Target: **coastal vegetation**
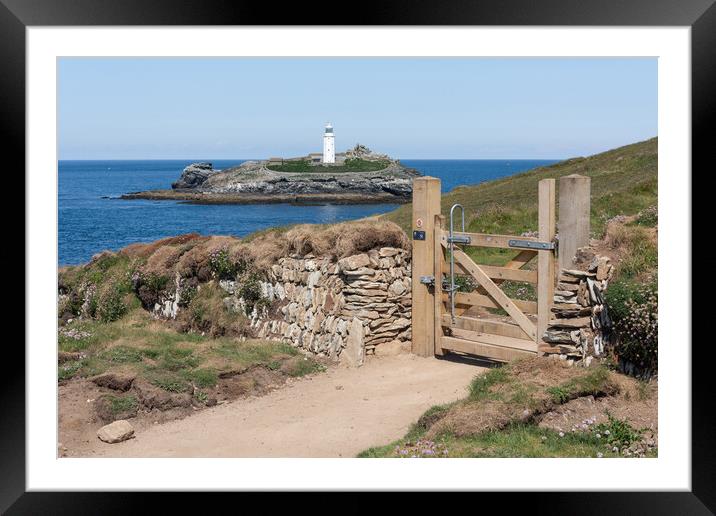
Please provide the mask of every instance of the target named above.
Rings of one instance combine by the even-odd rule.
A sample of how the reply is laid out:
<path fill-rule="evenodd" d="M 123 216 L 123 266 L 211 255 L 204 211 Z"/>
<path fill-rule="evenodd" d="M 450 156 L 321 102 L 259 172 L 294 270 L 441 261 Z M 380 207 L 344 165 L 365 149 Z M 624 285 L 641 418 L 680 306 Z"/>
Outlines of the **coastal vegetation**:
<path fill-rule="evenodd" d="M 359 457 L 375 458 L 438 457 L 655 457 L 657 453 L 656 443 L 651 428 L 637 426 L 636 418 L 614 416 L 607 411 L 598 418 L 591 415 L 597 412 L 597 404 L 619 410 L 627 406 L 646 406 L 654 402 L 655 390 L 636 380 L 612 373 L 603 366 L 588 368 L 570 367 L 560 361 L 536 357 L 516 361 L 476 377 L 469 387 L 467 397 L 452 403 L 432 407 L 415 422 L 403 438 L 387 445 L 370 448 L 360 453 Z M 590 407 L 586 413 L 578 403 L 588 396 Z"/>
<path fill-rule="evenodd" d="M 281 257 L 296 254 L 333 255 L 336 259 L 384 246 L 408 248 L 409 242 L 402 230 L 389 221 L 374 220 L 323 226 L 302 225 L 268 230 L 248 239 L 190 234 L 168 238 L 148 244 L 133 244 L 115 253 L 106 251 L 95 256 L 87 265 L 61 268 L 58 276 L 60 329 L 58 335 L 61 358 L 58 375 L 61 381 L 119 370 L 150 380 L 154 385 L 169 391 L 185 391 L 192 382 L 215 386 L 216 377 L 226 371 L 256 366 L 279 367 L 285 361 L 299 356 L 299 351 L 288 345 L 254 339 L 247 315 L 255 309 L 271 308 L 261 296 L 260 280 L 265 279 L 267 270 Z M 227 306 L 225 287 L 230 284 L 245 302 L 241 307 Z M 314 358 L 308 358 L 290 373 L 306 374 L 320 369 Z M 166 320 L 155 318 L 166 306 L 175 311 Z"/>
<path fill-rule="evenodd" d="M 153 318 L 144 310 L 138 308 L 133 310 L 120 320 L 108 323 L 97 320 L 82 320 L 60 329 L 58 337 L 61 360 L 57 374 L 60 381 L 93 376 L 110 372 L 126 374 L 143 379 L 169 392 L 193 392 L 192 384 L 200 390 L 216 387 L 221 375 L 259 366 L 274 370 L 282 369 L 290 376 L 298 376 L 319 371 L 322 367 L 315 359 L 304 356 L 291 346 L 277 342 L 246 340 L 242 341 L 226 337 L 213 337 L 196 333 L 182 333 Z"/>
<path fill-rule="evenodd" d="M 279 172 L 300 173 L 335 173 L 358 172 L 368 172 L 379 171 L 387 168 L 390 164 L 390 160 L 368 160 L 360 158 L 347 158 L 343 164 L 332 165 L 312 164 L 307 160 L 296 160 L 286 161 L 281 164 L 271 164 L 266 166 L 270 170 Z"/>

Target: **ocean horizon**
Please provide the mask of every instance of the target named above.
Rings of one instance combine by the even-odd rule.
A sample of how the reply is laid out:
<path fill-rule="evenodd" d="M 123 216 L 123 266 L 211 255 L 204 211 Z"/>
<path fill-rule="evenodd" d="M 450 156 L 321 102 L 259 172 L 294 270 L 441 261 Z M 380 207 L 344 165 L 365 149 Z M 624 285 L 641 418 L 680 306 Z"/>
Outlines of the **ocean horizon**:
<path fill-rule="evenodd" d="M 266 228 L 301 223 L 331 223 L 356 219 L 393 211 L 399 204 L 335 205 L 298 206 L 287 204 L 246 205 L 196 205 L 164 200 L 160 201 L 136 199 L 124 200 L 118 197 L 128 192 L 171 188 L 171 183 L 178 179 L 184 167 L 191 163 L 203 161 L 212 163 L 215 169 L 225 169 L 249 160 L 240 159 L 107 160 L 58 160 L 58 262 L 59 266 L 85 263 L 95 254 L 105 249 L 115 251 L 132 243 L 152 241 L 179 234 L 195 232 L 205 235 L 216 234 L 241 237 Z M 426 175 L 441 178 L 443 194 L 458 186 L 471 185 L 516 174 L 530 169 L 555 163 L 561 160 L 530 159 L 400 159 L 401 163 Z"/>

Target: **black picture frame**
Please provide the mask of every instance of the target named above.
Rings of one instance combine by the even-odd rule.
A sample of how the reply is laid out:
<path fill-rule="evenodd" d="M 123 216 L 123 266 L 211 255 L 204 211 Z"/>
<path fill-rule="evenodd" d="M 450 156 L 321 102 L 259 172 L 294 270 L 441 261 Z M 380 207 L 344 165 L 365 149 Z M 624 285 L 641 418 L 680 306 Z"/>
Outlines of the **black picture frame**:
<path fill-rule="evenodd" d="M 279 3 L 213 0 L 0 0 L 0 97 L 3 161 L 15 170 L 25 170 L 25 28 L 32 26 L 145 25 L 345 25 L 345 19 L 356 25 L 432 25 L 685 26 L 691 27 L 692 59 L 692 206 L 709 205 L 709 189 L 693 189 L 694 171 L 706 173 L 713 146 L 708 129 L 712 128 L 716 109 L 716 7 L 713 0 L 605 0 L 599 1 L 547 0 L 535 1 L 407 0 L 388 2 L 365 1 L 344 10 L 337 4 Z M 532 514 L 711 514 L 716 511 L 716 451 L 712 410 L 716 403 L 714 383 L 710 381 L 714 345 L 709 338 L 699 349 L 698 359 L 692 362 L 692 492 L 551 493 L 507 494 L 511 508 L 525 504 Z M 12 514 L 104 514 L 142 512 L 150 508 L 138 495 L 115 493 L 25 493 L 25 352 L 20 346 L 6 344 L 2 359 L 13 367 L 4 368 L 0 393 L 0 510 Z M 183 493 L 159 494 L 165 512 L 173 505 L 188 509 L 193 506 Z M 490 507 L 498 494 L 479 493 L 481 507 Z M 695 320 L 708 319 L 705 309 L 693 302 Z M 359 510 L 363 504 L 357 498 L 350 510 Z M 707 257 L 709 267 L 716 260 Z M 422 504 L 421 496 L 413 499 Z"/>

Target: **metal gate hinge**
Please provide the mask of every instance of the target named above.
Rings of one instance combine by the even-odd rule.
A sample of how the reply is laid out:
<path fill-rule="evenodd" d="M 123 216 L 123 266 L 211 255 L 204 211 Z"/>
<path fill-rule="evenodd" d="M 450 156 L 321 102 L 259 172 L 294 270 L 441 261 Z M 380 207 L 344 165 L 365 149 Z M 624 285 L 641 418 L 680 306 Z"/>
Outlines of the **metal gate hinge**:
<path fill-rule="evenodd" d="M 514 239 L 508 240 L 508 245 L 513 248 L 535 249 L 540 250 L 556 250 L 556 241 L 548 242 L 534 241 Z"/>

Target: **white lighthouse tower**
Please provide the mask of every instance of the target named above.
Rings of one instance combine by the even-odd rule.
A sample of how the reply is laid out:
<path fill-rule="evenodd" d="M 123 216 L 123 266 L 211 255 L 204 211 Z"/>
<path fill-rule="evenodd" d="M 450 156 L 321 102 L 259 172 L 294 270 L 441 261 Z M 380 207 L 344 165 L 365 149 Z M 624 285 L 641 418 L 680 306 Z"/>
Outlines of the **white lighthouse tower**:
<path fill-rule="evenodd" d="M 326 125 L 323 140 L 323 163 L 334 164 L 335 162 L 335 149 L 333 128 L 330 122 Z"/>

